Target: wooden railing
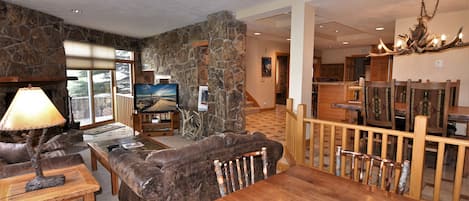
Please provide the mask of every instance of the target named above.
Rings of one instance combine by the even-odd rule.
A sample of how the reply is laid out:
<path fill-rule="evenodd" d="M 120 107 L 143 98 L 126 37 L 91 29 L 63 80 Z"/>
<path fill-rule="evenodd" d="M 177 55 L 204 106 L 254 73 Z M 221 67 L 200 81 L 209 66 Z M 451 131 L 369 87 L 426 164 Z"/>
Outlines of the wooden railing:
<path fill-rule="evenodd" d="M 122 95 L 117 94 L 119 95 L 116 95 L 115 113 L 116 121 L 124 124 L 130 127 L 133 127 L 132 118 L 133 108 L 134 110 L 133 98 L 132 96 Z"/>
<path fill-rule="evenodd" d="M 293 110 L 293 100 L 288 98 L 286 112 L 286 144 L 285 151 L 294 156 L 297 164 L 301 164 L 334 174 L 335 172 L 335 159 L 334 155 L 336 146 L 341 146 L 346 150 L 352 150 L 358 152 L 363 152 L 369 154 L 379 155 L 383 158 L 391 159 L 397 162 L 401 162 L 406 159 L 411 160 L 411 169 L 409 185 L 409 189 L 406 195 L 412 198 L 421 200 L 422 196 L 423 179 L 425 158 L 425 152 L 430 149 L 433 143 L 437 154 L 436 161 L 436 169 L 434 179 L 434 185 L 433 200 L 436 201 L 440 200 L 440 193 L 443 169 L 443 163 L 446 147 L 457 147 L 457 161 L 455 173 L 452 200 L 459 201 L 461 192 L 464 159 L 465 155 L 465 150 L 469 145 L 469 141 L 435 136 L 426 135 L 426 128 L 427 120 L 425 116 L 417 116 L 415 122 L 414 132 L 407 132 L 335 122 L 309 118 L 306 117 L 306 106 L 303 104 L 298 105 L 297 114 Z M 342 163 L 342 171 L 341 176 L 345 176 L 345 163 Z M 358 167 L 353 174 L 358 174 Z"/>

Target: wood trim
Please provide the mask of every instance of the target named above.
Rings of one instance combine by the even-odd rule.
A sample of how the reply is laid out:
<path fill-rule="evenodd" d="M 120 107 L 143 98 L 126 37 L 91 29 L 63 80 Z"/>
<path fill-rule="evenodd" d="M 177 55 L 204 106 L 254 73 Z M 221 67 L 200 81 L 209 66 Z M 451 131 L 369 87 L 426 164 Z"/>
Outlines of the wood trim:
<path fill-rule="evenodd" d="M 209 43 L 208 40 L 200 40 L 198 41 L 194 41 L 192 42 L 192 46 L 193 48 L 198 47 L 208 47 Z"/>
<path fill-rule="evenodd" d="M 260 106 L 254 97 L 246 90 L 245 89 L 246 100 L 253 101 L 255 106 L 257 107 L 261 107 Z"/>

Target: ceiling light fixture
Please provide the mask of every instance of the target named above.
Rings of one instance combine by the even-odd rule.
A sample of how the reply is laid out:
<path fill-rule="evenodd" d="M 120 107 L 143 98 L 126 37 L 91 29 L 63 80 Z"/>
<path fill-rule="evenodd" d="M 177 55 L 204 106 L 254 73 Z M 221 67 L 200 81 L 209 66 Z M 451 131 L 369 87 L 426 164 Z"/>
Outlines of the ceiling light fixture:
<path fill-rule="evenodd" d="M 253 35 L 254 35 L 258 36 L 262 34 L 259 32 L 254 32 Z"/>
<path fill-rule="evenodd" d="M 375 30 L 378 31 L 383 31 L 384 29 L 384 27 L 376 27 Z"/>
<path fill-rule="evenodd" d="M 71 9 L 71 12 L 75 14 L 81 14 L 82 12 L 82 10 L 78 9 Z"/>
<path fill-rule="evenodd" d="M 319 28 L 324 28 L 324 26 L 323 25 L 319 25 Z"/>
<path fill-rule="evenodd" d="M 435 7 L 432 14 L 428 15 L 425 5 L 424 0 L 421 0 L 421 7 L 420 16 L 417 18 L 419 23 L 415 25 L 413 29 L 410 29 L 410 35 L 406 34 L 399 34 L 395 47 L 392 49 L 388 48 L 381 39 L 378 48 L 379 53 L 374 53 L 370 52 L 369 56 L 401 55 L 405 55 L 415 53 L 421 54 L 427 52 L 436 52 L 444 50 L 451 48 L 461 47 L 465 47 L 469 46 L 469 43 L 465 43 L 461 40 L 463 39 L 462 26 L 457 33 L 451 41 L 447 41 L 447 37 L 444 33 L 439 36 L 429 33 L 427 23 L 435 16 L 439 4 L 439 0 L 436 1 Z"/>
<path fill-rule="evenodd" d="M 340 30 L 335 30 L 336 33 L 340 32 L 338 31 Z"/>
<path fill-rule="evenodd" d="M 347 41 L 342 42 L 343 45 L 349 45 L 349 42 Z"/>
<path fill-rule="evenodd" d="M 290 41 L 291 41 L 291 38 L 288 38 L 285 40 Z"/>

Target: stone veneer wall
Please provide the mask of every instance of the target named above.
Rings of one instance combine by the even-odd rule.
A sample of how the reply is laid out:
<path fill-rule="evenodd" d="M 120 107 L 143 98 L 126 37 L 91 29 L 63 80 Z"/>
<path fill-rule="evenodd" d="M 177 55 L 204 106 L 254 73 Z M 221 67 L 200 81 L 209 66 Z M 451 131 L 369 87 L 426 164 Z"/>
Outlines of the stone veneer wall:
<path fill-rule="evenodd" d="M 140 66 L 139 46 L 140 40 L 133 38 L 104 32 L 72 25 L 64 24 L 63 20 L 59 18 L 37 11 L 4 2 L 0 0 L 0 77 L 17 76 L 23 78 L 29 77 L 44 78 L 50 77 L 66 80 L 66 75 L 65 54 L 63 46 L 63 40 L 71 40 L 98 44 L 112 46 L 118 49 L 132 50 L 136 52 L 136 77 L 144 82 L 151 79 L 141 75 Z M 51 99 L 64 117 L 68 117 L 68 113 L 66 101 L 67 94 L 66 85 L 66 81 L 50 83 L 33 83 L 34 86 L 40 86 L 47 92 L 51 92 Z M 16 93 L 17 88 L 24 86 L 28 83 L 17 84 L 13 83 L 6 85 L 0 85 L 0 118 L 6 112 L 6 107 L 5 96 Z M 11 141 L 11 139 L 5 139 L 6 135 L 0 135 L 0 141 Z"/>
<path fill-rule="evenodd" d="M 65 70 L 65 60 L 62 40 L 63 26 L 63 20 L 56 17 L 0 1 L 0 77 L 14 76 L 23 77 L 39 77 L 37 78 L 52 77 L 62 79 L 66 79 Z M 66 89 L 66 81 L 55 83 L 55 86 L 40 86 L 47 90 L 54 91 L 51 98 L 61 113 L 67 117 L 65 98 L 67 94 Z M 11 85 L 6 86 L 0 86 L 0 114 L 2 117 L 6 110 L 5 99 L 5 93 L 15 93 L 18 88 Z"/>
<path fill-rule="evenodd" d="M 198 85 L 208 85 L 209 89 L 208 111 L 204 116 L 204 135 L 208 136 L 214 133 L 228 130 L 235 131 L 241 131 L 245 129 L 244 101 L 245 97 L 245 67 L 244 58 L 245 54 L 246 26 L 243 22 L 237 21 L 232 14 L 226 11 L 222 11 L 208 16 L 206 21 L 180 28 L 148 38 L 144 39 L 142 46 L 142 63 L 148 65 L 155 70 L 155 74 L 171 75 L 171 82 L 179 83 L 179 103 L 185 109 L 197 110 L 198 98 Z M 208 40 L 208 47 L 192 46 L 193 42 L 198 42 Z"/>

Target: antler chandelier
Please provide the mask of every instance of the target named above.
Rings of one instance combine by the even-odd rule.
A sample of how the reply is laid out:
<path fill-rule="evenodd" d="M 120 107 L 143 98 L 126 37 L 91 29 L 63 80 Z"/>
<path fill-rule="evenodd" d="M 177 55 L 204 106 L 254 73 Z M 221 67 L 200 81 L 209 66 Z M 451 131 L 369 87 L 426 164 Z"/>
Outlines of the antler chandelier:
<path fill-rule="evenodd" d="M 435 16 L 439 4 L 439 0 L 436 1 L 435 7 L 432 14 L 430 16 L 427 12 L 424 0 L 421 1 L 421 8 L 420 15 L 417 19 L 419 23 L 414 26 L 414 29 L 410 28 L 410 35 L 406 34 L 399 34 L 395 45 L 393 49 L 388 48 L 381 39 L 378 47 L 379 53 L 374 53 L 370 52 L 369 56 L 401 55 L 405 55 L 415 53 L 436 52 L 450 48 L 457 47 L 462 47 L 469 46 L 469 43 L 464 43 L 462 40 L 463 36 L 461 27 L 457 33 L 451 41 L 447 41 L 447 37 L 444 33 L 439 36 L 429 33 L 427 23 Z"/>

